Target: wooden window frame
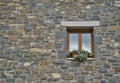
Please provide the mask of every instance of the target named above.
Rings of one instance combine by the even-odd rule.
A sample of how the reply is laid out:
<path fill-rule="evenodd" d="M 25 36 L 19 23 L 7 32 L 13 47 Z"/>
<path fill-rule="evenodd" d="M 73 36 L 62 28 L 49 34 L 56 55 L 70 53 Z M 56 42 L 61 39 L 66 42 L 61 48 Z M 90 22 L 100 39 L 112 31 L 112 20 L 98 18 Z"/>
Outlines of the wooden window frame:
<path fill-rule="evenodd" d="M 66 35 L 67 39 L 66 38 L 67 42 L 66 45 L 67 43 L 66 50 L 67 54 L 69 51 L 69 34 L 72 33 L 78 33 L 78 46 L 79 44 L 78 49 L 81 50 L 82 48 L 82 41 L 81 43 L 82 39 L 82 33 L 90 33 L 91 35 L 91 51 L 94 55 L 94 35 L 93 28 L 90 28 L 86 29 L 67 29 Z"/>

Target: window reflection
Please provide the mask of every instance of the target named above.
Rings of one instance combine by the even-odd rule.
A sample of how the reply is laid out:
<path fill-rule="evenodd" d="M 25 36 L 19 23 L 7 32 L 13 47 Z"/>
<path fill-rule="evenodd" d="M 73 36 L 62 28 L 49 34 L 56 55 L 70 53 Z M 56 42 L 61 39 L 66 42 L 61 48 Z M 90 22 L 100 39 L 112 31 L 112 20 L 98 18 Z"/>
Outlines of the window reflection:
<path fill-rule="evenodd" d="M 68 36 L 70 36 L 69 39 L 70 43 L 69 44 L 69 49 L 70 51 L 75 50 L 79 49 L 78 48 L 78 34 L 76 33 L 72 33 Z"/>
<path fill-rule="evenodd" d="M 83 33 L 82 36 L 82 49 L 91 53 L 91 35 L 88 33 Z"/>

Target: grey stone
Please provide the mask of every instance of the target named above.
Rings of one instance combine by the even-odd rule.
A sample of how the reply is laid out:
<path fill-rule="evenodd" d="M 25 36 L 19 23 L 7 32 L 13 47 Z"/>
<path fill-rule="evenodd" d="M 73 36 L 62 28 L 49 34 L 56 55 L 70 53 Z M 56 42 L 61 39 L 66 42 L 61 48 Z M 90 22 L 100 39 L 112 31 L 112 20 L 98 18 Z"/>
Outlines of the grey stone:
<path fill-rule="evenodd" d="M 120 65 L 119 63 L 114 63 L 113 62 L 112 67 L 119 67 Z"/>
<path fill-rule="evenodd" d="M 119 36 L 115 38 L 115 42 L 120 42 L 120 36 Z"/>
<path fill-rule="evenodd" d="M 111 73 L 105 73 L 104 75 L 105 77 L 109 77 L 109 78 L 113 76 Z"/>
<path fill-rule="evenodd" d="M 83 76 L 78 75 L 76 79 L 78 81 L 76 82 L 85 83 L 85 77 Z"/>
<path fill-rule="evenodd" d="M 58 44 L 57 42 L 55 45 L 56 50 L 57 49 L 58 49 L 62 48 L 62 44 L 60 43 Z"/>
<path fill-rule="evenodd" d="M 66 59 L 66 54 L 65 50 L 59 50 L 58 53 L 58 57 L 57 55 L 58 59 Z"/>
<path fill-rule="evenodd" d="M 108 61 L 108 62 L 113 63 L 117 62 L 117 59 L 113 58 L 109 58 Z"/>
<path fill-rule="evenodd" d="M 96 41 L 94 42 L 98 44 L 102 44 L 102 37 L 100 36 L 95 36 L 94 41 Z"/>
<path fill-rule="evenodd" d="M 54 61 L 53 64 L 58 65 L 64 65 L 65 63 L 65 61 L 63 60 L 56 60 L 58 61 Z"/>
<path fill-rule="evenodd" d="M 80 63 L 74 62 L 74 61 L 70 63 L 70 67 L 80 67 Z"/>
<path fill-rule="evenodd" d="M 106 68 L 102 68 L 98 70 L 100 71 L 98 72 L 103 73 L 107 73 L 108 72 Z"/>
<path fill-rule="evenodd" d="M 112 79 L 111 77 L 108 81 L 108 83 L 119 83 L 117 79 L 114 77 Z"/>
<path fill-rule="evenodd" d="M 10 79 L 6 79 L 5 82 L 8 83 L 15 83 L 15 79 L 8 78 Z"/>
<path fill-rule="evenodd" d="M 55 39 L 67 38 L 66 37 L 66 32 L 56 32 Z"/>
<path fill-rule="evenodd" d="M 104 63 L 104 68 L 110 68 L 110 64 L 108 63 Z"/>
<path fill-rule="evenodd" d="M 100 80 L 100 83 L 106 83 L 108 82 L 104 79 Z"/>
<path fill-rule="evenodd" d="M 92 81 L 93 79 L 93 77 L 92 76 L 88 76 L 86 77 L 87 81 Z"/>
<path fill-rule="evenodd" d="M 48 78 L 48 80 L 47 78 L 48 82 L 55 82 L 59 80 L 56 78 Z"/>
<path fill-rule="evenodd" d="M 64 69 L 68 69 L 70 67 L 67 65 L 62 65 L 61 68 Z"/>
<path fill-rule="evenodd" d="M 63 78 L 65 80 L 73 80 L 74 77 L 72 73 L 68 73 L 67 72 L 63 73 L 62 79 Z"/>

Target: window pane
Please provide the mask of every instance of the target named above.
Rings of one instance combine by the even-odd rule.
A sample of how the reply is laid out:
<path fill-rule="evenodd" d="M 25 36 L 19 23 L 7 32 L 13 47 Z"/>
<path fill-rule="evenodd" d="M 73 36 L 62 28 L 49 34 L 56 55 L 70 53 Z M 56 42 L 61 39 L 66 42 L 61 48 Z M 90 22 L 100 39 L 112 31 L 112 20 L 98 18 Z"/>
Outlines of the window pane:
<path fill-rule="evenodd" d="M 82 49 L 91 53 L 91 35 L 88 33 L 83 33 L 82 36 Z"/>
<path fill-rule="evenodd" d="M 69 51 L 76 50 L 78 49 L 78 34 L 76 33 L 74 34 L 70 34 L 69 42 L 70 40 L 69 47 Z"/>

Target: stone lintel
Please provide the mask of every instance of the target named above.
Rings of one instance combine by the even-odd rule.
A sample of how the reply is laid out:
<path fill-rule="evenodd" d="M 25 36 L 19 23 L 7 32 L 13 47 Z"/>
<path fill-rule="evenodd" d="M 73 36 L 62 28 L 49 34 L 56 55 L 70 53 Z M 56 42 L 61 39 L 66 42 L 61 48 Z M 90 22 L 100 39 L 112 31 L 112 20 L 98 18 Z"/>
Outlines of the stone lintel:
<path fill-rule="evenodd" d="M 63 26 L 70 27 L 89 27 L 100 26 L 100 22 L 98 21 L 61 21 L 61 25 Z"/>

